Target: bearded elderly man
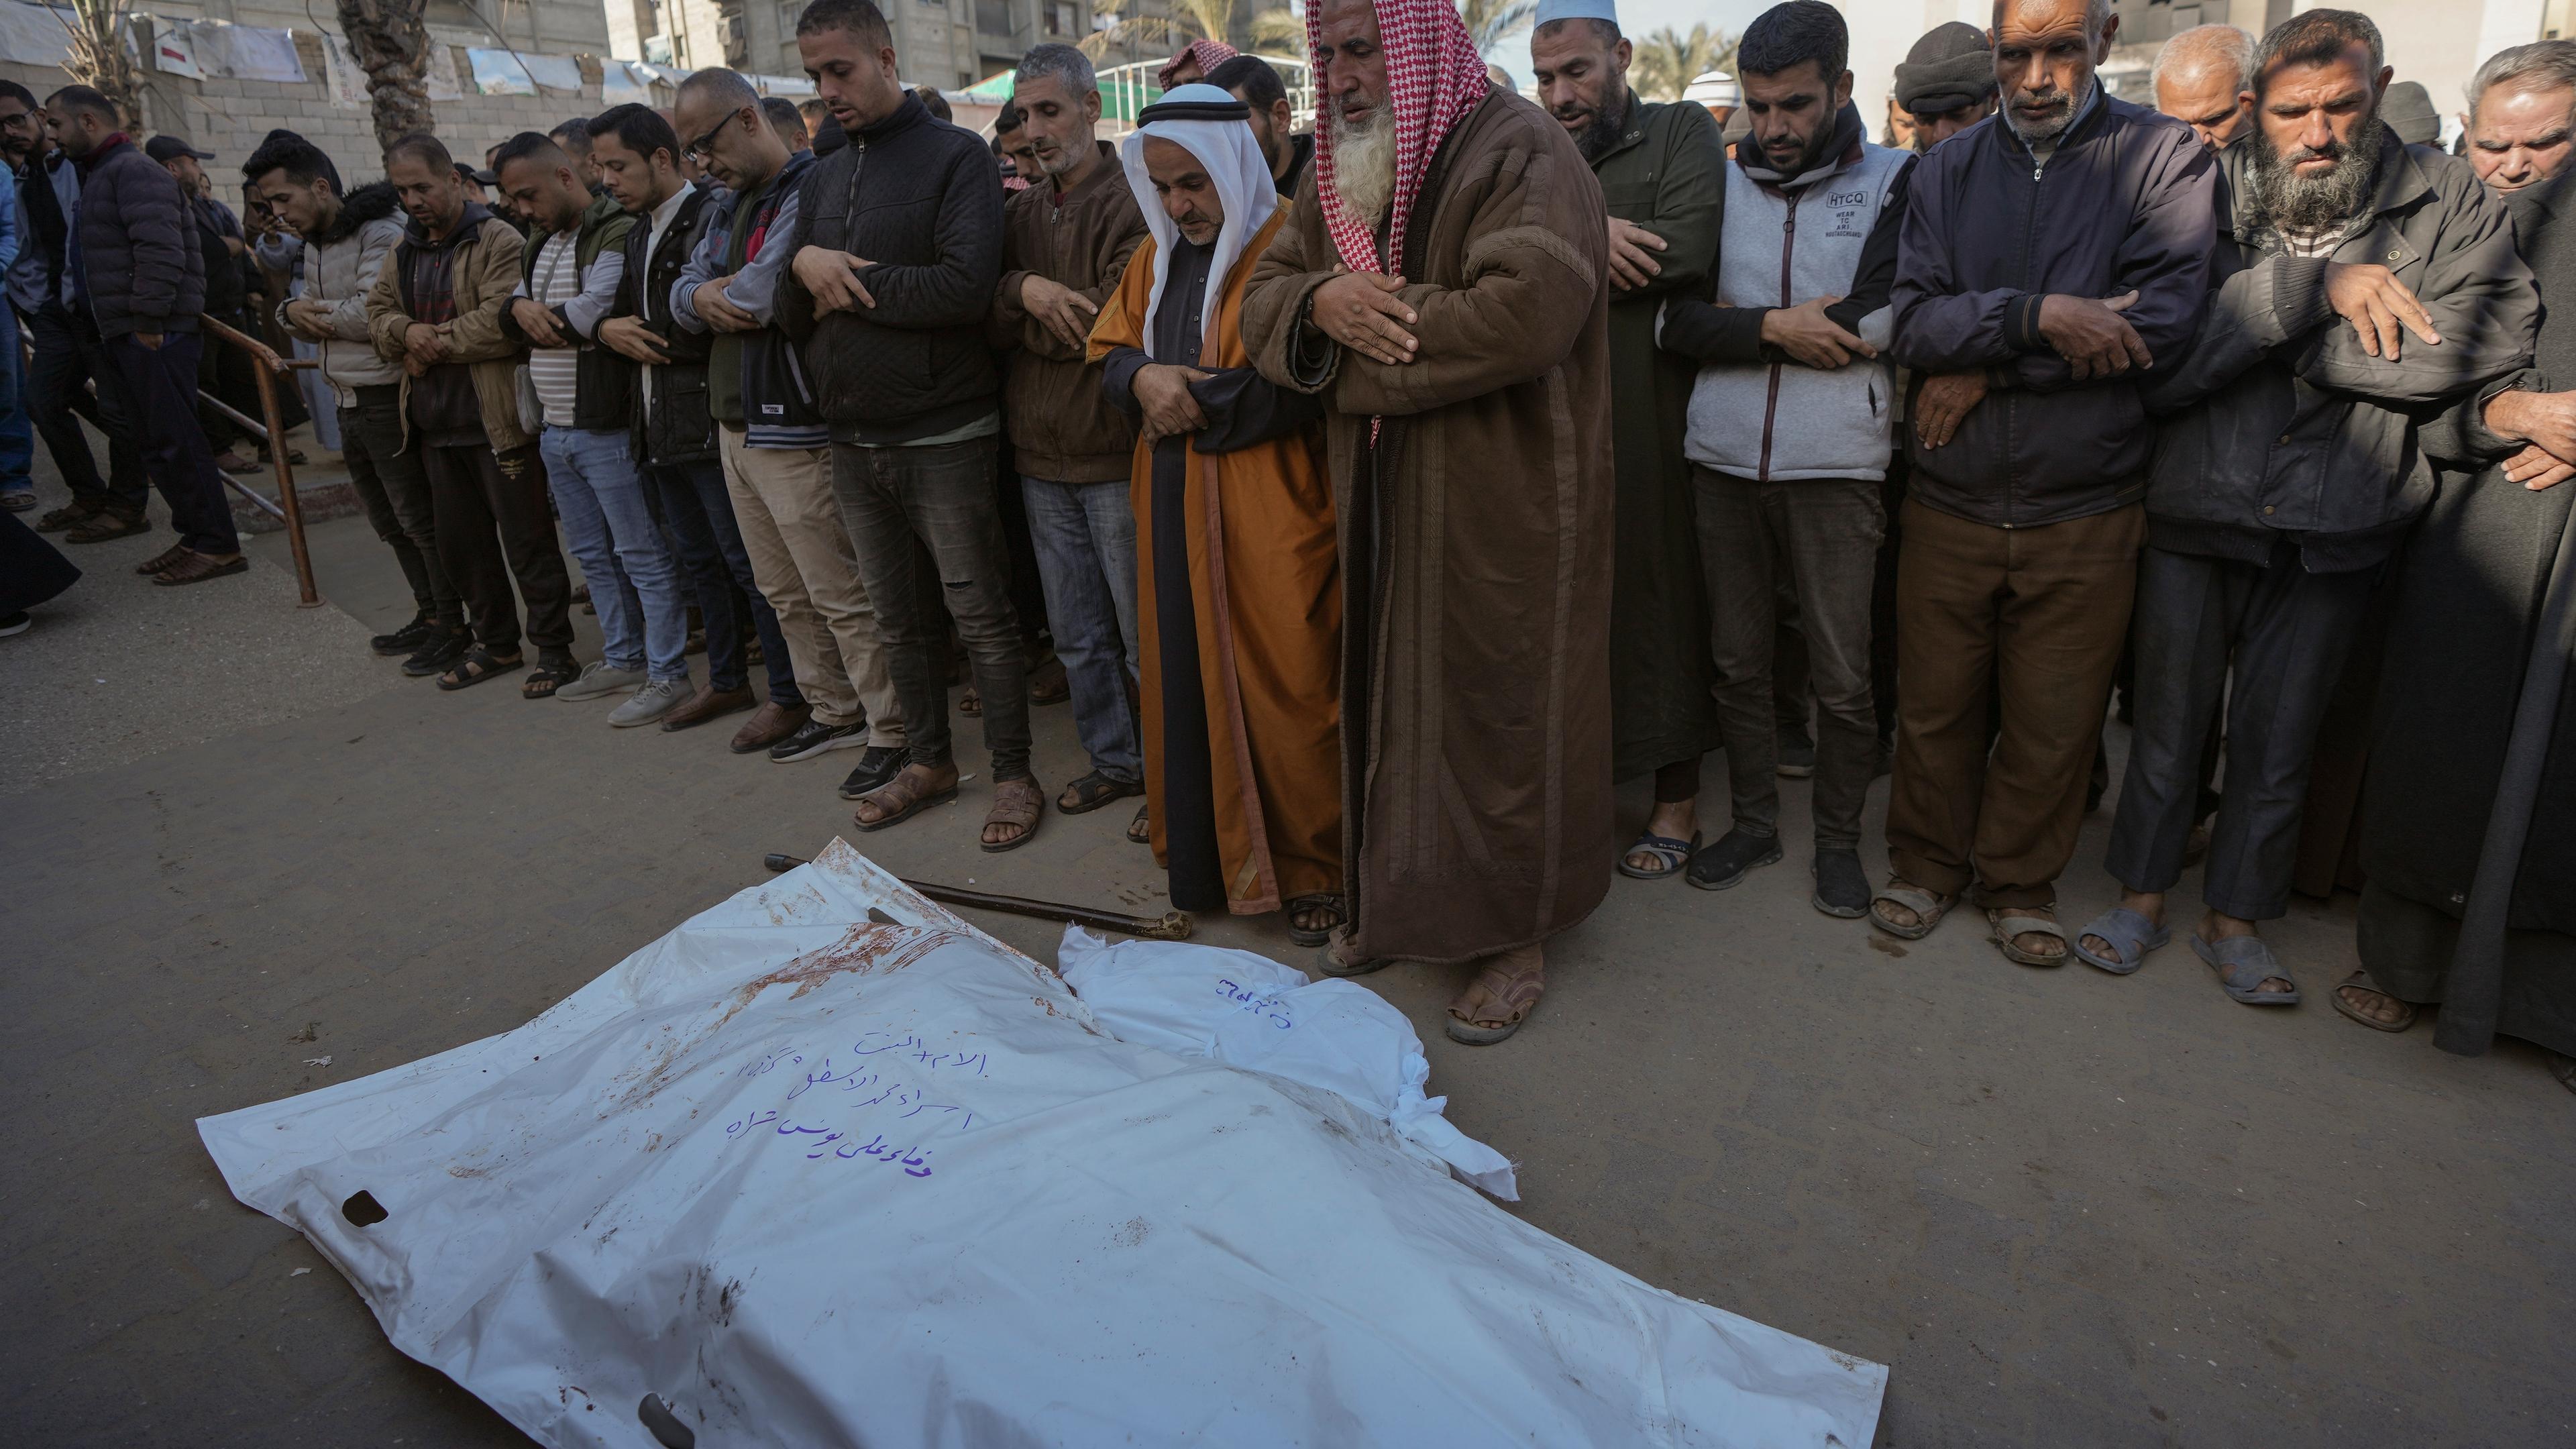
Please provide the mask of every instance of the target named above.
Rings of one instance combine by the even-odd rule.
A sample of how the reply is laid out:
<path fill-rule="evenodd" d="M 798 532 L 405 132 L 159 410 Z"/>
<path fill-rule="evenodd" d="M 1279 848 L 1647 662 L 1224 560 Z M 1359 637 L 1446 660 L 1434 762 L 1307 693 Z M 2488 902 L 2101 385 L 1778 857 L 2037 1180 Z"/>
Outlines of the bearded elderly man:
<path fill-rule="evenodd" d="M 1652 774 L 1654 808 L 1618 868 L 1634 878 L 1655 879 L 1678 874 L 1699 843 L 1696 809 L 1702 756 L 1717 744 L 1707 593 L 1697 548 L 1689 469 L 1681 447 L 1695 369 L 1690 359 L 1657 349 L 1655 329 L 1668 301 L 1707 299 L 1725 199 L 1719 127 L 1701 105 L 1643 103 L 1627 82 L 1632 46 L 1621 34 L 1612 0 L 1543 0 L 1530 46 L 1541 102 L 1574 139 L 1602 187 L 1611 262 L 1610 353 L 1615 492 L 1611 672 L 1614 780 Z"/>
<path fill-rule="evenodd" d="M 2542 307 L 2533 367 L 2489 384 L 2421 429 L 2422 447 L 2448 470 L 2407 544 L 2396 574 L 2373 752 L 2404 767 L 2371 771 L 2364 786 L 2360 860 L 2368 875 L 2356 922 L 2362 966 L 2334 994 L 2338 1011 L 2368 1027 L 2404 1031 L 2422 1003 L 2441 1003 L 2434 1044 L 2474 1055 L 2500 1033 L 2549 1047 L 2559 1082 L 2576 1086 L 2576 812 L 2567 783 L 2576 756 L 2576 710 L 2566 694 L 2571 629 L 2576 620 L 2576 391 L 2559 391 L 2576 372 L 2576 169 L 2566 168 L 2570 119 L 2576 117 L 2576 40 L 2512 46 L 2487 60 L 2470 84 L 2469 156 L 2514 222 L 2518 253 L 2534 273 Z"/>
<path fill-rule="evenodd" d="M 2113 672 L 2128 624 L 2151 450 L 2136 376 L 2179 355 L 2205 312 L 2214 163 L 2186 126 L 2109 95 L 2094 72 L 2117 35 L 2108 0 L 1997 0 L 1994 61 L 2003 111 L 1926 154 L 1913 175 L 1900 243 L 1890 352 L 1919 378 L 1910 407 L 1910 478 L 1898 577 L 1900 717 L 1887 829 L 1894 877 L 1871 905 L 1872 924 L 1906 940 L 1925 935 L 1973 882 L 2007 959 L 2055 966 L 2067 947 L 2054 915 L 2055 880 L 2072 855 Z M 1989 736 L 1989 695 L 2001 701 L 2000 731 Z"/>
<path fill-rule="evenodd" d="M 2192 27 L 2174 34 L 2158 53 L 2151 72 L 2151 86 L 2158 111 L 2186 122 L 2211 151 L 2224 151 L 2251 130 L 2253 109 L 2251 90 L 2255 44 L 2253 36 L 2232 25 L 2211 24 Z"/>
<path fill-rule="evenodd" d="M 1143 543 L 1138 568 L 1143 743 L 1153 843 L 1178 908 L 1251 914 L 1286 908 L 1292 939 L 1317 946 L 1342 919 L 1337 682 L 1342 597 L 1317 399 L 1263 379 L 1249 364 L 1240 328 L 1244 287 L 1288 215 L 1243 103 L 1215 83 L 1177 87 L 1144 111 L 1122 150 L 1123 171 L 1150 228 L 1089 339 L 1110 402 L 1141 423 L 1129 495 Z"/>
<path fill-rule="evenodd" d="M 1566 128 L 1516 94 L 1494 87 L 1449 0 L 1319 0 L 1306 14 L 1327 120 L 1317 145 L 1313 206 L 1297 206 L 1255 272 L 1243 314 L 1249 354 L 1265 378 L 1324 398 L 1345 589 L 1342 743 L 1347 926 L 1337 935 L 1325 971 L 1347 976 L 1396 959 L 1477 964 L 1446 1025 L 1462 1043 L 1496 1043 L 1518 1029 L 1545 987 L 1541 942 L 1584 918 L 1605 895 L 1613 857 L 1609 691 L 1612 472 L 1607 312 L 1610 270 L 1602 193 Z"/>
<path fill-rule="evenodd" d="M 2125 888 L 2122 902 L 2086 927 L 2076 954 L 2101 969 L 2127 975 L 2170 936 L 2165 911 L 2195 814 L 2206 725 L 2225 697 L 2228 710 L 2225 779 L 2191 945 L 2238 1003 L 2285 1006 L 2300 999 L 2293 976 L 2258 934 L 2258 923 L 2285 913 L 2314 738 L 2381 569 L 2434 493 L 2435 473 L 2415 441 L 2416 419 L 2527 363 L 2539 304 L 2506 215 L 2461 161 L 2397 142 L 2377 114 L 2390 78 L 2376 25 L 2359 13 L 2318 8 L 2277 26 L 2258 46 L 2253 73 L 2255 128 L 2228 156 L 2209 314 L 2196 341 L 2147 386 L 2149 408 L 2166 418 L 2148 495 L 2149 544 L 2140 569 L 2136 612 L 2137 720 L 2106 866 Z"/>

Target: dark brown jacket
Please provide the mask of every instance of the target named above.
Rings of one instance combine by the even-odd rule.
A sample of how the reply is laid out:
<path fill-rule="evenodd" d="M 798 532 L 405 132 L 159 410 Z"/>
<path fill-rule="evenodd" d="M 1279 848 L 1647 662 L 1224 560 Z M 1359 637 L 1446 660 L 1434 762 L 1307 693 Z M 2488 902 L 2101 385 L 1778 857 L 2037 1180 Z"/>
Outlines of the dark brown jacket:
<path fill-rule="evenodd" d="M 1099 368 L 1087 361 L 1086 347 L 1066 345 L 1020 305 L 1020 285 L 1030 271 L 1071 288 L 1097 304 L 1106 304 L 1148 231 L 1115 151 L 1101 142 L 1102 165 L 1059 202 L 1054 187 L 1043 182 L 1010 195 L 1005 205 L 1003 267 L 988 327 L 992 341 L 1009 352 L 1003 408 L 1019 474 L 1047 481 L 1080 483 L 1128 480 L 1136 434 L 1132 422 L 1103 398 Z"/>

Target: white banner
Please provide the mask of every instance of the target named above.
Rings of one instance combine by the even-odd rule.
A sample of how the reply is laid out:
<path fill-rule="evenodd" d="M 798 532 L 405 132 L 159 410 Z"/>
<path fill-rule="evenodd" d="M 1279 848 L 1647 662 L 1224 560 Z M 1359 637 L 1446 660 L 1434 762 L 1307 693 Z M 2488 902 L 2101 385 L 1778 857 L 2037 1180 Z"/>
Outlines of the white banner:
<path fill-rule="evenodd" d="M 652 104 L 651 85 L 654 79 L 652 71 L 640 62 L 606 59 L 601 62 L 603 109 L 622 104 Z"/>
<path fill-rule="evenodd" d="M 459 80 L 452 46 L 433 43 L 424 62 L 424 69 L 427 95 L 433 103 L 462 101 L 465 93 Z"/>
<path fill-rule="evenodd" d="M 0 0 L 0 60 L 30 65 L 60 66 L 69 51 L 69 13 L 13 0 Z"/>
<path fill-rule="evenodd" d="M 197 63 L 207 76 L 301 85 L 308 80 L 290 31 L 239 25 L 213 20 L 178 22 L 156 21 L 164 30 L 185 26 L 193 35 Z"/>
<path fill-rule="evenodd" d="M 369 106 L 368 78 L 344 39 L 336 34 L 325 32 L 320 35 L 324 53 L 324 77 L 330 104 L 345 109 L 360 109 Z M 429 59 L 433 65 L 443 58 L 443 50 L 435 50 Z"/>
<path fill-rule="evenodd" d="M 195 80 L 203 80 L 205 72 L 198 58 L 193 28 L 189 22 L 155 19 L 152 66 L 158 72 Z M 63 56 L 58 54 L 55 63 L 59 64 Z"/>

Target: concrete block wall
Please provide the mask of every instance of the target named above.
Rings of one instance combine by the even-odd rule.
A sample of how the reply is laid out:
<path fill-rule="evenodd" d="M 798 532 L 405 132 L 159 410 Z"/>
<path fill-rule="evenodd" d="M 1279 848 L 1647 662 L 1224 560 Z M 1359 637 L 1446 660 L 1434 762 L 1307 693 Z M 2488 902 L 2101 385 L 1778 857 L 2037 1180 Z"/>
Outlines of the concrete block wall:
<path fill-rule="evenodd" d="M 381 154 L 368 104 L 335 106 L 325 83 L 320 39 L 301 29 L 294 36 L 309 80 L 301 85 L 216 78 L 195 81 L 156 72 L 146 74 L 142 109 L 146 134 L 175 131 L 218 158 L 207 166 L 220 198 L 238 209 L 241 189 L 239 167 L 270 129 L 283 126 L 300 132 L 333 156 L 348 186 L 382 176 Z M 597 59 L 580 57 L 584 84 L 579 97 L 550 91 L 535 97 L 467 94 L 459 101 L 433 102 L 438 133 L 458 159 L 479 165 L 486 148 L 522 130 L 546 131 L 567 118 L 603 111 Z M 40 100 L 69 81 L 60 68 L 0 62 L 0 75 L 25 85 Z M 469 75 L 461 47 L 440 47 L 462 82 Z M 669 104 L 669 94 L 657 94 L 655 104 Z"/>

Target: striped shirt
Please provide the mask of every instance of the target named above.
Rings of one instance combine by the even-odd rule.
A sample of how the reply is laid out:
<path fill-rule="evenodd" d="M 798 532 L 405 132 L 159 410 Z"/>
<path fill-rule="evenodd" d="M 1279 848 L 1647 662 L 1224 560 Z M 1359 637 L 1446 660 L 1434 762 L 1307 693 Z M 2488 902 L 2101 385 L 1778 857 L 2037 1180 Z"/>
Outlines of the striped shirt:
<path fill-rule="evenodd" d="M 578 348 L 566 347 L 532 349 L 528 364 L 531 381 L 543 406 L 546 426 L 567 429 L 575 425 L 578 363 Z M 529 295 L 550 309 L 573 300 L 582 293 L 576 261 L 577 229 L 553 234 L 543 242 L 527 290 Z"/>

